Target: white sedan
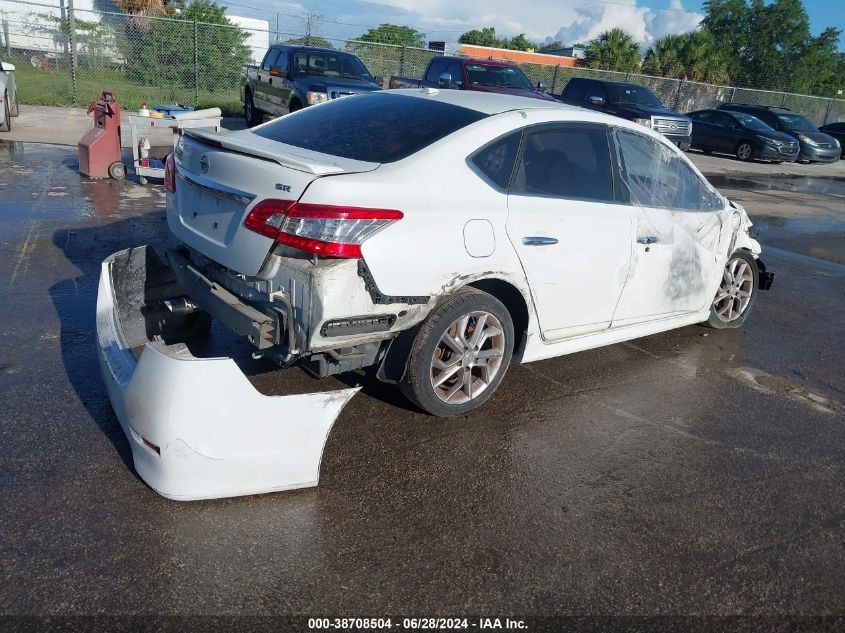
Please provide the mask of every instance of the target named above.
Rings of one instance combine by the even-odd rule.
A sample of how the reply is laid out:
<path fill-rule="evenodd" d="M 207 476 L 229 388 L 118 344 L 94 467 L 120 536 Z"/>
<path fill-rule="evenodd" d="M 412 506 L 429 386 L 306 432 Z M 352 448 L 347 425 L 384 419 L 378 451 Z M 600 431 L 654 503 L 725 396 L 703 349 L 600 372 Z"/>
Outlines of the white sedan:
<path fill-rule="evenodd" d="M 0 59 L 0 132 L 7 132 L 11 131 L 11 118 L 19 115 L 19 107 L 17 99 L 15 76 L 14 74 L 15 66 Z"/>
<path fill-rule="evenodd" d="M 650 129 L 599 113 L 533 99 L 465 91 L 424 89 L 384 91 L 325 103 L 240 132 L 188 131 L 167 162 L 166 179 L 170 247 L 162 257 L 145 248 L 117 253 L 104 264 L 98 315 L 104 372 L 117 413 L 132 438 L 138 471 L 159 478 L 168 444 L 206 447 L 196 455 L 225 454 L 232 442 L 252 433 L 246 426 L 232 427 L 231 416 L 263 424 L 268 405 L 257 397 L 249 402 L 232 365 L 212 371 L 206 360 L 198 361 L 195 379 L 188 380 L 185 360 L 197 361 L 180 342 L 206 331 L 212 318 L 245 339 L 258 356 L 285 366 L 297 363 L 319 377 L 372 366 L 381 380 L 397 384 L 416 406 L 439 417 L 466 413 L 488 400 L 504 378 L 510 363 L 536 361 L 702 322 L 716 328 L 739 328 L 749 315 L 759 289 L 772 285 L 744 210 L 718 193 L 678 149 Z M 249 474 L 223 491 L 232 494 L 315 484 L 324 437 L 317 433 L 312 447 L 296 449 L 297 459 L 310 450 L 308 474 L 269 476 L 258 485 L 252 461 Z M 252 440 L 255 453 L 266 454 L 269 434 L 281 431 L 278 425 L 256 431 Z M 170 493 L 181 498 L 224 494 L 206 490 L 207 473 L 195 488 Z M 345 399 L 338 396 L 327 423 L 293 433 L 327 432 Z M 295 406 L 278 414 L 287 421 L 302 419 Z M 223 433 L 217 450 L 207 446 Z M 223 460 L 203 467 L 220 470 Z M 167 481 L 187 482 L 183 473 Z M 238 396 L 226 391 L 237 381 Z"/>

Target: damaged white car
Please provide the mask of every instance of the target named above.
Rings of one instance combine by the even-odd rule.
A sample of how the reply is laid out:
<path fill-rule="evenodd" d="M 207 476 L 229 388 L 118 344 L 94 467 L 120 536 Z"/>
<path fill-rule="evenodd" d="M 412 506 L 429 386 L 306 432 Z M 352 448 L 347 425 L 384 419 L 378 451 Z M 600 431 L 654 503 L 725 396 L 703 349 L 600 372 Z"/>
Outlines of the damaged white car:
<path fill-rule="evenodd" d="M 335 417 L 356 390 L 280 397 L 258 395 L 231 359 L 195 359 L 183 343 L 215 319 L 248 340 L 257 354 L 285 367 L 297 363 L 319 377 L 372 366 L 381 380 L 397 384 L 413 403 L 435 416 L 461 415 L 483 404 L 501 383 L 512 360 L 526 363 L 697 323 L 725 329 L 742 325 L 760 290 L 771 285 L 745 211 L 720 195 L 678 149 L 661 136 L 634 123 L 574 107 L 505 95 L 425 89 L 372 93 L 312 107 L 249 130 L 223 133 L 188 131 L 167 163 L 167 217 L 172 240 L 165 254 L 145 247 L 117 253 L 104 263 L 98 306 L 98 326 L 104 373 L 117 414 L 129 438 L 139 473 L 160 493 L 177 498 L 223 496 L 314 485 L 324 443 Z"/>

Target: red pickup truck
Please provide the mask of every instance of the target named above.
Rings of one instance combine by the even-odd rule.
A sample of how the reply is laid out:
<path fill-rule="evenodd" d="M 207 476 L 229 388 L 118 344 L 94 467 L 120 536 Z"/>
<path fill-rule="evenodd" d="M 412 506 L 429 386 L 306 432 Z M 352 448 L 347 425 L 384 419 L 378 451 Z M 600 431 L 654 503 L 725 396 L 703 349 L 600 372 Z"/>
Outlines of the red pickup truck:
<path fill-rule="evenodd" d="M 520 68 L 503 62 L 456 57 L 441 56 L 431 60 L 422 79 L 392 76 L 389 81 L 389 88 L 409 88 L 426 87 L 458 89 L 511 94 L 536 98 L 551 101 L 556 100 L 545 93 L 546 87 L 545 82 L 541 81 L 535 87 Z"/>

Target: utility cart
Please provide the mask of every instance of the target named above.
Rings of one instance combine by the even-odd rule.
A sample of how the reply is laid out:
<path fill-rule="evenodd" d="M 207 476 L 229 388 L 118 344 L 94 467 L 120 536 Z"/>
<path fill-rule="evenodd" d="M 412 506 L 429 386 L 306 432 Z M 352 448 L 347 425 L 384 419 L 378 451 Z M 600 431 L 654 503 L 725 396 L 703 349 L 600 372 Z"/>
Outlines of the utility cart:
<path fill-rule="evenodd" d="M 133 164 L 141 184 L 146 184 L 148 178 L 164 178 L 164 162 L 159 159 L 151 159 L 148 154 L 151 142 L 147 138 L 160 130 L 170 130 L 172 135 L 172 144 L 174 148 L 179 135 L 186 129 L 203 128 L 212 128 L 216 131 L 220 131 L 222 115 L 219 108 L 210 108 L 202 110 L 181 112 L 166 118 L 160 118 L 135 114 L 129 115 L 130 130 L 133 155 Z"/>

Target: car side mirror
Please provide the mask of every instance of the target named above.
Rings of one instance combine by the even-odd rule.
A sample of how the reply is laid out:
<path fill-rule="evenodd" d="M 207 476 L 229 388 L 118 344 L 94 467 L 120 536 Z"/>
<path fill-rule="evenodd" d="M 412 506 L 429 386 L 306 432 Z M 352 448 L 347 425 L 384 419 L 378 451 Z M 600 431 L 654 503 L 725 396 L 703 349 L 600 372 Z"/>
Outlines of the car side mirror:
<path fill-rule="evenodd" d="M 589 103 L 593 105 L 599 106 L 604 105 L 605 101 L 604 97 L 600 96 L 592 96 L 590 97 L 589 98 Z"/>
<path fill-rule="evenodd" d="M 0 69 L 2 69 L 2 71 L 9 72 L 15 71 L 15 67 L 13 64 L 6 62 L 0 62 Z"/>
<path fill-rule="evenodd" d="M 373 77 L 374 82 L 381 87 L 385 86 L 384 85 L 384 77 L 380 75 L 377 75 Z"/>
<path fill-rule="evenodd" d="M 540 80 L 537 85 L 537 87 L 538 91 L 543 93 L 547 92 L 548 86 L 545 80 Z"/>
<path fill-rule="evenodd" d="M 447 89 L 452 87 L 452 77 L 450 73 L 444 71 L 439 77 L 438 84 L 440 88 L 445 88 Z"/>

